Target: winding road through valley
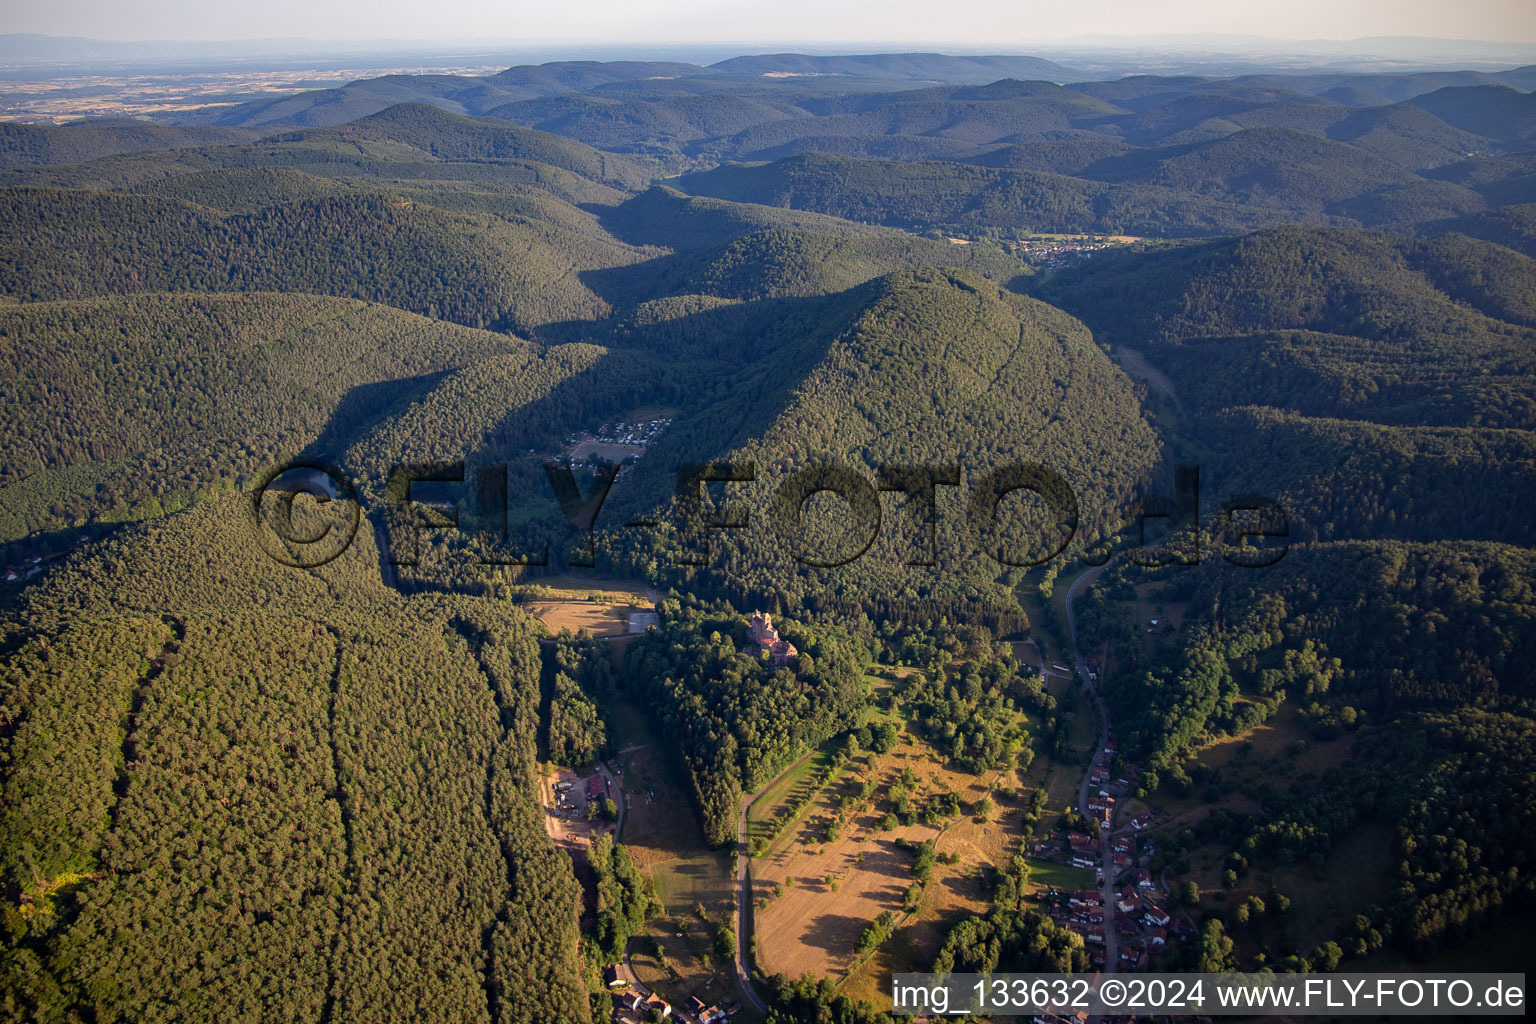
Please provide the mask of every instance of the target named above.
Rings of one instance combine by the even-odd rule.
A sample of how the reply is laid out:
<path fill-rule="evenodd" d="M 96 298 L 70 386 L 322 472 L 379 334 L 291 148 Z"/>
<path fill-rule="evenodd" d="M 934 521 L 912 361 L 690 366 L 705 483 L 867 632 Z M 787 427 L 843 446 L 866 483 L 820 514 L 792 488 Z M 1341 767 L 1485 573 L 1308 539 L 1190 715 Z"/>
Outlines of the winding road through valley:
<path fill-rule="evenodd" d="M 1073 582 L 1064 598 L 1065 614 L 1072 651 L 1073 667 L 1085 691 L 1097 710 L 1101 724 L 1097 743 L 1080 784 L 1078 810 L 1084 817 L 1091 817 L 1088 805 L 1093 765 L 1109 741 L 1111 724 L 1107 706 L 1087 670 L 1087 666 L 1079 647 L 1074 601 L 1084 587 L 1104 571 L 1107 566 L 1097 566 L 1079 575 Z M 1105 973 L 1115 973 L 1118 965 L 1118 953 L 1114 919 L 1115 875 L 1112 838 L 1113 833 L 1112 821 L 1101 830 L 1103 846 L 1102 859 L 1102 891 L 1104 914 Z"/>

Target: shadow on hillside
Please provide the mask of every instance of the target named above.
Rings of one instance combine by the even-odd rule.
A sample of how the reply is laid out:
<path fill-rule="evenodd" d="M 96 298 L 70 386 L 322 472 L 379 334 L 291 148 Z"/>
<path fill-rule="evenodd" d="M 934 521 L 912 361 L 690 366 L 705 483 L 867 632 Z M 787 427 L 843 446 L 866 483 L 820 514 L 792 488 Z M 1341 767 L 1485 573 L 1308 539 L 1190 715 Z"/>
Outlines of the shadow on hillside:
<path fill-rule="evenodd" d="M 378 424 L 397 414 L 401 409 L 425 396 L 453 371 L 445 370 L 436 372 L 398 379 L 358 385 L 344 393 L 330 417 L 314 441 L 301 452 L 301 457 L 339 462 L 348 448 L 362 439 Z"/>
<path fill-rule="evenodd" d="M 631 264 L 580 271 L 576 276 L 583 284 L 615 308 L 627 308 L 643 302 L 703 290 L 697 285 L 689 286 L 695 271 L 706 262 L 705 255 L 696 251 L 663 255 Z"/>

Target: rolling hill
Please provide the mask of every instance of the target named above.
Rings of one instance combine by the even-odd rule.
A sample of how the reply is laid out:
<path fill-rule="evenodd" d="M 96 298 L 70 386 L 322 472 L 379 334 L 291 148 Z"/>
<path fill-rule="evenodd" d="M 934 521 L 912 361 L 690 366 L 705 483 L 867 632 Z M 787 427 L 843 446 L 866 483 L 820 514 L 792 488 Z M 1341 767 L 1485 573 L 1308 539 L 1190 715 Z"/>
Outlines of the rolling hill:
<path fill-rule="evenodd" d="M 579 280 L 582 271 L 636 261 L 644 255 L 601 234 L 578 233 L 544 222 L 446 211 L 382 193 L 347 193 L 228 215 L 172 199 L 52 189 L 0 189 L 6 212 L 0 231 L 0 287 L 13 296 L 31 300 L 152 291 L 308 291 L 377 301 L 470 326 L 500 325 L 522 331 L 552 321 L 606 316 L 608 305 Z"/>
<path fill-rule="evenodd" d="M 361 155 L 370 155 L 370 147 L 391 142 L 410 149 L 410 154 L 389 154 L 394 161 L 414 157 L 449 163 L 511 161 L 528 162 L 556 167 L 598 182 L 629 188 L 648 184 L 653 169 L 649 165 L 597 150 L 561 135 L 521 128 L 498 119 L 458 117 L 423 103 L 403 103 L 341 126 L 275 135 L 273 142 L 325 146 L 332 143 L 357 149 Z"/>
<path fill-rule="evenodd" d="M 1449 87 L 1412 98 L 1411 103 L 1455 127 L 1506 143 L 1529 144 L 1536 136 L 1536 94 L 1525 92 L 1503 85 L 1481 85 L 1464 87 Z"/>
<path fill-rule="evenodd" d="M 1131 181 L 1110 183 L 1079 177 L 949 163 L 876 161 L 814 155 L 793 157 L 761 165 L 728 165 L 712 171 L 683 175 L 675 182 L 683 191 L 741 202 L 785 207 L 914 230 L 933 229 L 1008 237 L 1039 232 L 1126 234 L 1173 237 L 1227 234 L 1295 220 L 1332 220 L 1309 199 L 1304 210 L 1290 210 L 1284 201 L 1307 195 L 1306 187 L 1320 178 L 1300 160 L 1288 181 L 1285 169 L 1275 169 L 1272 181 L 1289 189 L 1271 204 L 1241 200 L 1267 199 L 1266 181 L 1243 181 L 1243 167 L 1262 167 L 1252 150 L 1234 160 L 1195 160 L 1192 167 L 1175 164 L 1166 175 L 1173 182 L 1207 181 L 1216 185 L 1215 195 L 1205 195 L 1172 186 Z M 1336 194 L 1347 194 L 1355 187 L 1380 187 L 1363 175 L 1346 178 Z M 1155 183 L 1159 172 L 1150 169 L 1142 174 Z M 1222 191 L 1221 185 L 1228 184 L 1237 192 Z"/>
<path fill-rule="evenodd" d="M 1082 170 L 1083 176 L 1106 182 L 1131 182 L 1213 197 L 1231 203 L 1277 207 L 1303 212 L 1322 213 L 1338 202 L 1413 180 L 1413 175 L 1389 161 L 1344 144 L 1289 128 L 1249 128 L 1223 136 L 1215 141 L 1165 149 L 1142 150 L 1098 162 Z"/>
<path fill-rule="evenodd" d="M 541 666 L 536 624 L 515 608 L 462 598 L 407 598 L 381 583 L 378 552 L 366 530 L 345 556 L 316 570 L 279 573 L 252 542 L 243 496 L 227 496 L 152 523 L 132 526 L 55 569 L 4 622 L 7 651 L 0 687 L 12 723 L 4 736 L 3 877 L 30 910 L 8 913 L 0 983 L 7 1005 L 29 1016 L 62 1018 L 81 1010 L 122 1019 L 313 1021 L 333 1013 L 355 1020 L 589 1019 L 573 904 L 582 897 L 568 857 L 552 845 L 540 822 L 535 773 Z M 167 965 L 213 958 L 220 967 L 188 974 Z M 384 966 L 408 960 L 416 968 L 397 978 Z M 492 1011 L 486 984 L 507 989 Z"/>
<path fill-rule="evenodd" d="M 1520 510 L 1536 488 L 1530 460 L 1531 429 L 1536 428 L 1536 306 L 1536 261 L 1500 246 L 1453 234 L 1416 242 L 1369 232 L 1291 228 L 1149 256 L 1112 258 L 1045 282 L 1042 293 L 1083 317 L 1103 342 L 1143 349 L 1175 385 L 1199 437 L 1210 438 L 1203 482 L 1218 494 L 1257 493 L 1284 498 L 1295 537 L 1322 540 L 1388 536 L 1417 541 L 1482 539 L 1529 546 L 1532 540 Z M 1469 492 L 1484 496 L 1474 511 L 1461 498 Z"/>
<path fill-rule="evenodd" d="M 663 468 L 686 462 L 746 460 L 757 465 L 757 481 L 740 492 L 752 511 L 753 529 L 739 536 L 718 535 L 717 578 L 728 592 L 798 595 L 812 588 L 828 596 L 978 593 L 989 603 L 1001 597 L 988 581 L 1006 569 L 980 552 L 967 532 L 958 499 L 945 493 L 940 513 L 944 548 L 938 569 L 906 570 L 910 533 L 894 514 L 870 553 L 840 569 L 820 571 L 797 564 L 790 556 L 796 541 L 774 529 L 770 496 L 788 471 L 814 455 L 868 475 L 882 463 L 960 464 L 972 485 L 990 470 L 1021 457 L 1044 463 L 1065 477 L 1078 494 L 1085 539 L 1111 521 L 1158 462 L 1157 444 L 1137 409 L 1129 382 L 1071 319 L 962 270 L 912 270 L 881 277 L 846 292 L 797 303 L 762 301 L 744 319 L 763 340 L 737 346 L 743 356 L 731 385 L 680 415 L 645 460 Z M 615 556 L 648 574 L 668 574 L 666 552 L 686 542 L 666 529 L 655 541 L 637 543 L 620 531 L 612 540 Z M 670 506 L 674 482 L 668 474 L 647 475 L 642 469 L 612 520 Z M 810 542 L 838 549 L 850 530 L 845 513 L 819 507 L 811 510 Z M 1040 535 L 1031 509 L 1010 510 L 1011 537 Z"/>
<path fill-rule="evenodd" d="M 504 121 L 461 117 L 419 103 L 400 105 L 340 127 L 279 132 L 257 144 L 204 146 L 105 157 L 79 164 L 33 166 L 0 173 L 0 183 L 103 190 L 165 187 L 165 179 L 177 175 L 234 170 L 297 170 L 312 176 L 348 181 L 384 181 L 393 186 L 411 182 L 495 188 L 538 187 L 570 203 L 612 203 L 631 190 L 647 186 L 658 168 L 652 161 L 594 150 L 576 141 L 515 126 Z"/>
<path fill-rule="evenodd" d="M 791 53 L 736 57 L 710 65 L 712 71 L 753 77 L 801 75 L 806 76 L 836 76 L 844 78 L 899 79 L 983 84 L 1005 78 L 1026 78 L 1050 81 L 1072 81 L 1081 74 L 1050 61 L 1026 56 L 954 56 L 936 53 L 910 53 L 820 56 Z"/>
<path fill-rule="evenodd" d="M 627 294 L 634 301 L 647 301 L 685 295 L 701 295 L 738 300 L 831 294 L 902 269 L 921 267 L 961 267 L 1006 286 L 1032 273 L 1030 265 L 986 242 L 960 246 L 953 243 L 894 232 L 843 234 L 824 234 L 808 230 L 778 229 L 749 233 L 716 246 L 620 268 L 601 276 L 613 283 L 604 294 Z"/>
<path fill-rule="evenodd" d="M 104 157 L 144 151 L 231 144 L 250 140 L 259 133 L 240 129 L 165 126 L 136 121 L 116 121 L 101 119 L 80 121 L 62 126 L 9 123 L 0 124 L 0 171 L 35 165 L 82 163 Z"/>
<path fill-rule="evenodd" d="M 106 123 L 0 130 L 0 1018 L 63 1024 L 168 1021 L 587 1024 L 611 1015 L 605 965 L 629 960 L 668 998 L 738 999 L 731 946 L 768 971 L 723 908 L 777 898 L 771 886 L 736 893 L 728 855 L 743 794 L 811 754 L 784 789 L 825 801 L 807 830 L 847 827 L 900 860 L 879 898 L 916 916 L 832 923 L 893 933 L 868 969 L 1087 967 L 1087 940 L 1037 912 L 1020 852 L 1054 834 L 1060 797 L 1096 759 L 1101 697 L 1118 793 L 1179 820 L 1136 865 L 1184 896 L 1198 935 L 1170 930 L 1151 967 L 1402 970 L 1480 933 L 1508 948 L 1463 953 L 1502 967 L 1528 898 L 1536 656 L 1536 163 L 1527 123 L 1536 70 L 1130 76 L 1100 83 L 1031 57 L 765 54 L 716 63 L 569 61 L 481 76 L 397 75 L 186 115 L 196 126 Z M 630 797 L 621 841 L 573 860 L 550 840 L 538 772 L 615 757 L 613 798 Z M 556 636 L 528 614 L 562 591 L 584 610 L 590 584 L 654 606 L 655 629 L 615 641 Z M 1143 565 L 1137 514 L 1197 463 L 1201 487 L 1188 565 Z M 349 547 L 310 569 L 291 554 L 348 527 L 347 496 L 254 491 L 262 475 L 293 456 L 324 460 L 355 482 L 361 506 Z M 767 986 L 773 1024 L 885 1021 L 849 999 L 868 976 Z M 1233 544 L 1237 500 L 1272 499 L 1287 527 L 1258 553 Z M 568 479 L 586 497 L 608 458 L 620 465 L 589 534 L 555 495 Z M 1019 660 L 1023 640 L 1094 669 L 1084 694 Z M 778 663 L 745 637 L 747 610 L 771 611 L 798 650 Z M 922 816 L 947 844 L 904 851 L 875 832 Z M 968 852 L 943 825 L 963 813 L 1005 845 Z M 431 473 L 407 518 L 391 505 L 404 466 Z M 698 464 L 734 467 L 694 493 L 678 486 Z M 909 744 L 940 771 L 899 783 Z M 797 869 L 807 888 L 836 890 L 839 875 Z M 1101 572 L 1079 573 L 1086 549 L 1110 552 Z M 261 513 L 289 510 L 288 534 Z"/>
<path fill-rule="evenodd" d="M 0 450 L 0 544 L 80 522 L 156 516 L 209 495 L 241 489 L 257 472 L 286 455 L 311 449 L 333 459 L 374 420 L 394 414 L 444 372 L 502 354 L 528 353 L 528 343 L 379 306 L 334 297 L 269 294 L 146 295 L 0 306 L 0 340 L 7 368 L 0 384 L 5 412 L 4 448 Z"/>

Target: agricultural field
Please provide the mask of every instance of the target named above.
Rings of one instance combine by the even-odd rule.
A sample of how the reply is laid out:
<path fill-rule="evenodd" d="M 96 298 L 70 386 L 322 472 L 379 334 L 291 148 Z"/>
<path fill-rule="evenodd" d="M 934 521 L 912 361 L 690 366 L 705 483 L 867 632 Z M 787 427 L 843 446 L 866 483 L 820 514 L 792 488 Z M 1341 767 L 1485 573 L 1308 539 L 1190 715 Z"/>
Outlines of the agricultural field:
<path fill-rule="evenodd" d="M 663 909 L 631 942 L 630 965 L 638 980 L 678 1006 L 694 994 L 708 1003 L 742 1002 L 730 961 L 720 962 L 714 954 L 715 935 L 721 926 L 734 928 L 734 859 L 729 852 L 707 849 L 674 753 L 654 732 L 641 709 L 621 699 L 608 708 L 620 750 L 611 760 L 620 767 L 619 781 L 626 811 L 620 837 L 638 866 L 650 876 Z M 735 1019 L 755 1022 L 749 1005 Z"/>
<path fill-rule="evenodd" d="M 524 610 L 537 619 L 555 636 L 563 632 L 578 633 L 585 628 L 600 637 L 621 636 L 640 631 L 655 619 L 644 618 L 654 610 L 657 595 L 643 584 L 630 580 L 562 575 L 537 579 L 518 588 Z"/>
<path fill-rule="evenodd" d="M 752 862 L 758 966 L 764 973 L 823 973 L 843 980 L 849 994 L 882 1001 L 887 971 L 921 968 L 937 951 L 947 922 L 962 913 L 984 913 L 991 898 L 984 880 L 987 867 L 1000 861 L 1020 840 L 1023 808 L 1012 792 L 1016 781 L 1010 769 L 979 776 L 947 767 L 927 744 L 905 735 L 890 753 L 863 752 L 851 759 L 815 794 L 801 816 L 775 836 Z M 814 786 L 832 763 L 831 749 L 822 749 L 788 772 L 754 802 L 750 819 L 754 837 L 769 836 L 768 824 L 782 808 Z M 908 773 L 914 806 L 939 793 L 955 793 L 963 813 L 928 823 L 921 819 L 886 830 L 881 822 L 892 806 L 886 794 Z M 938 859 L 915 914 L 906 913 L 903 900 L 913 880 L 914 847 L 933 840 Z M 862 930 L 886 910 L 898 916 L 896 933 L 865 963 L 855 949 Z M 971 809 L 990 793 L 994 781 L 1008 788 L 1007 800 L 994 793 L 988 820 L 980 821 Z M 858 807 L 836 831 L 829 831 L 844 797 L 852 797 Z M 856 799 L 867 783 L 874 783 L 870 798 Z"/>

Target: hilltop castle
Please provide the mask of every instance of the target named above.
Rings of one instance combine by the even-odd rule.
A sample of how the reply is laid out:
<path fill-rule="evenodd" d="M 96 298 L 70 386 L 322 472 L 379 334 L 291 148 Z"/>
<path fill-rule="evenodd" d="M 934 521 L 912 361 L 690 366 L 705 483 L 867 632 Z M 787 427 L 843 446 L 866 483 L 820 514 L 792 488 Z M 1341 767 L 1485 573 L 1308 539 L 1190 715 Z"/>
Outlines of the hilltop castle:
<path fill-rule="evenodd" d="M 778 631 L 773 627 L 770 615 L 760 612 L 754 612 L 749 622 L 749 637 L 751 641 L 769 652 L 772 663 L 776 666 L 786 665 L 789 659 L 796 656 L 798 652 L 792 643 L 780 638 Z"/>

